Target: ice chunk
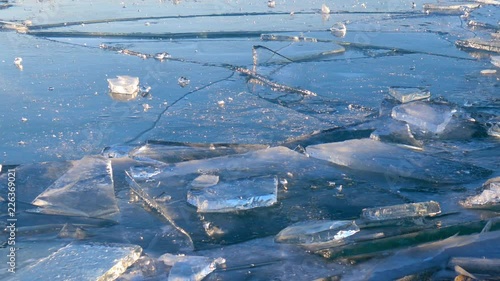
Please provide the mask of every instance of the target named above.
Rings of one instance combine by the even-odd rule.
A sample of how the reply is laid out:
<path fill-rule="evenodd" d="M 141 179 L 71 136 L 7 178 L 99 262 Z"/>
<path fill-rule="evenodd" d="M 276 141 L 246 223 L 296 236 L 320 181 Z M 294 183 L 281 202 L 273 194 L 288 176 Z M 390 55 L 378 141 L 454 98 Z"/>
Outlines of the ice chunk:
<path fill-rule="evenodd" d="M 60 238 L 69 238 L 80 239 L 78 240 L 84 239 L 88 236 L 86 232 L 83 228 L 76 226 L 72 224 L 66 223 L 62 228 L 59 233 L 58 236 Z"/>
<path fill-rule="evenodd" d="M 345 24 L 341 22 L 336 22 L 338 23 L 333 24 L 330 30 L 333 35 L 337 37 L 341 37 L 341 38 L 345 36 L 347 31 L 346 25 Z"/>
<path fill-rule="evenodd" d="M 423 7 L 425 13 L 431 13 L 452 14 L 462 14 L 467 11 L 478 8 L 482 5 L 479 4 L 469 3 L 464 3 L 460 4 L 424 4 Z"/>
<path fill-rule="evenodd" d="M 219 182 L 219 176 L 215 175 L 201 175 L 196 178 L 195 178 L 191 184 L 192 187 L 198 188 L 202 188 L 209 187 L 215 185 Z"/>
<path fill-rule="evenodd" d="M 397 205 L 371 208 L 367 208 L 363 209 L 362 213 L 362 217 L 368 220 L 376 220 L 374 221 L 397 219 L 413 217 L 434 216 L 441 213 L 441 209 L 439 203 L 434 201 L 427 202 L 423 202 Z"/>
<path fill-rule="evenodd" d="M 402 103 L 405 103 L 413 101 L 418 100 L 426 99 L 430 97 L 430 91 L 426 90 L 425 88 L 411 87 L 390 87 L 389 90 L 389 94 L 394 98 Z"/>
<path fill-rule="evenodd" d="M 213 259 L 208 257 L 198 256 L 191 256 L 179 255 L 165 254 L 159 257 L 159 261 L 163 262 L 167 265 L 172 267 L 169 273 L 168 280 L 171 281 L 182 281 L 186 280 L 193 281 L 200 281 L 216 269 L 217 265 L 224 264 L 226 259 L 220 258 Z"/>
<path fill-rule="evenodd" d="M 326 4 L 322 4 L 321 11 L 322 14 L 330 14 L 330 9 Z"/>
<path fill-rule="evenodd" d="M 69 170 L 44 191 L 33 200 L 32 204 L 36 206 L 40 207 L 38 211 L 43 213 L 72 216 L 80 216 L 98 218 L 107 218 L 119 212 L 117 201 L 115 197 L 112 173 L 111 161 L 107 159 L 97 156 L 87 156 L 75 163 L 73 167 Z"/>
<path fill-rule="evenodd" d="M 199 189 L 192 189 L 187 192 L 187 202 L 198 208 L 198 212 L 229 212 L 239 210 L 246 210 L 261 207 L 271 206 L 277 202 L 277 193 L 278 179 L 274 176 L 260 177 L 222 182 L 215 185 Z"/>
<path fill-rule="evenodd" d="M 360 230 L 354 221 L 330 221 L 326 220 L 320 221 L 308 221 L 296 223 L 284 229 L 277 234 L 275 238 L 275 242 L 295 244 L 308 244 L 329 242 L 335 240 L 339 240 L 355 234 Z"/>
<path fill-rule="evenodd" d="M 500 276 L 500 259 L 485 258 L 483 257 L 479 258 L 469 257 L 454 257 L 449 260 L 448 267 L 452 268 L 456 266 L 463 268 L 469 272 L 474 273 L 481 274 L 484 279 L 484 274 L 488 274 L 491 277 Z"/>
<path fill-rule="evenodd" d="M 267 4 L 269 8 L 275 8 L 276 6 L 276 2 L 273 0 L 268 0 L 268 4 Z"/>
<path fill-rule="evenodd" d="M 418 152 L 395 145 L 388 144 L 369 139 L 359 139 L 340 142 L 307 146 L 306 151 L 310 156 L 332 162 L 336 164 L 359 170 L 418 179 L 432 182 L 451 183 L 467 182 L 481 178 L 488 175 L 492 172 L 486 169 L 467 164 L 432 156 L 422 152 Z"/>
<path fill-rule="evenodd" d="M 139 90 L 139 78 L 137 77 L 128 76 L 124 75 L 126 76 L 117 76 L 117 78 L 107 79 L 109 88 L 112 93 L 124 95 L 137 95 L 137 94 Z"/>
<path fill-rule="evenodd" d="M 461 202 L 464 207 L 471 208 L 483 208 L 487 207 L 496 206 L 500 204 L 500 177 L 496 177 L 487 181 L 483 186 L 483 190 L 479 195 L 472 196 Z"/>
<path fill-rule="evenodd" d="M 186 87 L 190 82 L 190 80 L 188 78 L 184 77 L 179 77 L 178 80 L 178 84 L 182 87 Z"/>
<path fill-rule="evenodd" d="M 457 110 L 445 104 L 437 104 L 418 101 L 407 103 L 397 106 L 392 109 L 391 117 L 397 120 L 403 121 L 418 128 L 425 133 L 426 132 L 430 132 L 436 134 L 442 133 L 448 124 L 452 120 L 453 114 L 457 112 Z"/>
<path fill-rule="evenodd" d="M 380 141 L 384 141 L 408 145 L 416 147 L 422 147 L 423 145 L 422 141 L 415 139 L 415 138 L 408 124 L 404 122 L 398 121 L 393 119 L 389 119 L 389 120 L 375 130 L 371 133 L 370 138 L 376 140 Z"/>
<path fill-rule="evenodd" d="M 122 273 L 140 257 L 142 251 L 141 247 L 134 245 L 108 244 L 101 244 L 97 243 L 87 244 L 72 243 L 62 248 L 48 256 L 23 269 L 16 273 L 16 280 L 75 280 L 114 280 L 119 277 Z"/>
<path fill-rule="evenodd" d="M 107 158 L 121 158 L 128 157 L 130 152 L 134 150 L 134 146 L 118 145 L 111 145 L 113 146 L 105 147 L 101 153 L 101 155 Z"/>
<path fill-rule="evenodd" d="M 21 57 L 17 57 L 14 59 L 14 63 L 18 69 L 23 70 L 23 66 L 22 63 L 23 59 Z"/>
<path fill-rule="evenodd" d="M 500 40 L 487 40 L 479 38 L 470 38 L 472 39 L 461 40 L 457 40 L 455 44 L 459 47 L 470 49 L 481 50 L 493 52 L 500 53 Z"/>
<path fill-rule="evenodd" d="M 491 63 L 495 66 L 500 68 L 500 56 L 491 56 Z"/>

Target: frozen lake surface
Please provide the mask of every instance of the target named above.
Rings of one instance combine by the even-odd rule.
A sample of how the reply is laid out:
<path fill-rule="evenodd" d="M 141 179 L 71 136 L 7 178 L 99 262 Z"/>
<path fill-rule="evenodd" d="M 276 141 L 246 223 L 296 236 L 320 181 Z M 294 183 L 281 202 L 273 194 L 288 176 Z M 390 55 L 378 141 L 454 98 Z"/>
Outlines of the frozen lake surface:
<path fill-rule="evenodd" d="M 6 230 L 0 234 L 0 280 L 28 280 L 43 267 L 53 269 L 42 274 L 49 280 L 243 280 L 381 280 L 408 277 L 417 280 L 453 280 L 458 274 L 488 281 L 497 277 L 500 252 L 499 192 L 500 161 L 500 1 L 468 1 L 305 1 L 225 0 L 203 1 L 70 1 L 0 0 L 0 225 Z M 8 262 L 12 251 L 16 253 L 14 274 Z M 486 266 L 478 267 L 476 258 L 484 258 Z M 8 226 L 15 221 L 16 231 Z"/>

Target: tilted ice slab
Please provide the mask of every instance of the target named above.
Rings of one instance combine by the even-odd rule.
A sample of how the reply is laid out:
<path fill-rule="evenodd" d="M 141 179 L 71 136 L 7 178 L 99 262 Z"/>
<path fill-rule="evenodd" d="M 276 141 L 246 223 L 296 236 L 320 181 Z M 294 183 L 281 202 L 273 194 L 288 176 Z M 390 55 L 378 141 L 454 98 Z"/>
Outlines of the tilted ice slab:
<path fill-rule="evenodd" d="M 108 218 L 119 211 L 114 191 L 114 185 L 112 175 L 112 169 L 110 160 L 95 156 L 89 156 L 83 158 L 75 163 L 75 165 L 58 179 L 50 186 L 33 200 L 32 204 L 39 207 L 38 211 L 42 213 L 51 214 L 73 216 L 80 216 L 98 218 Z"/>
<path fill-rule="evenodd" d="M 222 182 L 212 186 L 201 188 L 194 188 L 188 191 L 187 196 L 187 202 L 196 207 L 198 212 L 229 212 L 239 210 L 246 210 L 261 207 L 266 207 L 277 203 L 277 195 L 278 179 L 275 177 L 261 177 L 236 180 L 226 182 Z"/>
<path fill-rule="evenodd" d="M 172 267 L 169 273 L 168 280 L 171 281 L 179 281 L 183 280 L 196 281 L 200 281 L 216 269 L 217 265 L 226 263 L 224 262 L 226 261 L 222 258 L 211 259 L 211 258 L 200 256 L 189 256 L 179 255 L 165 254 L 161 256 L 160 255 L 159 260 L 163 262 L 167 265 Z"/>
<path fill-rule="evenodd" d="M 87 281 L 95 281 L 114 280 L 119 277 L 122 273 L 140 257 L 142 250 L 141 246 L 132 245 L 110 244 L 100 244 L 96 243 L 90 244 L 82 244 L 72 243 L 62 248 L 48 256 L 21 270 L 15 274 L 16 280 L 36 280 Z"/>
<path fill-rule="evenodd" d="M 434 201 L 427 202 L 423 202 L 413 203 L 404 204 L 363 209 L 362 217 L 369 220 L 376 220 L 374 221 L 397 219 L 412 217 L 434 216 L 441 213 L 441 209 L 439 203 Z"/>
<path fill-rule="evenodd" d="M 413 102 L 400 105 L 393 108 L 391 115 L 394 119 L 407 122 L 409 124 L 425 132 L 429 132 L 437 134 L 443 132 L 452 119 L 453 114 L 457 111 L 448 105 L 442 104 L 435 104 L 418 101 Z"/>
<path fill-rule="evenodd" d="M 395 145 L 388 144 L 369 139 L 360 139 L 341 142 L 312 145 L 306 148 L 307 153 L 312 157 L 332 162 L 338 165 L 346 166 L 353 169 L 418 179 L 432 182 L 449 183 L 455 183 L 466 182 L 482 178 L 490 174 L 489 170 L 468 164 L 453 161 L 429 155 L 422 152 L 418 152 Z"/>
<path fill-rule="evenodd" d="M 336 240 L 340 240 L 355 234 L 361 230 L 359 228 L 354 221 L 303 221 L 289 226 L 278 233 L 275 238 L 276 242 L 284 243 L 301 244 L 323 243 Z"/>

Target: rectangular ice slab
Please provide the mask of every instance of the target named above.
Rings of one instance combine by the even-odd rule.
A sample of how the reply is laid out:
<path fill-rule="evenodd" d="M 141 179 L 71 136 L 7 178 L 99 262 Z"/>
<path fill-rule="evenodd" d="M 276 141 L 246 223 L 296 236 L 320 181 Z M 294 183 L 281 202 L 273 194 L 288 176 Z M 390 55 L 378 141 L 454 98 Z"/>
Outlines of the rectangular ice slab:
<path fill-rule="evenodd" d="M 448 124 L 451 120 L 456 110 L 445 104 L 436 104 L 419 101 L 412 102 L 393 107 L 391 115 L 394 119 L 406 122 L 412 126 L 416 127 L 424 132 L 430 132 L 436 134 L 443 132 Z"/>
<path fill-rule="evenodd" d="M 369 139 L 358 139 L 341 142 L 320 144 L 308 146 L 306 149 L 307 153 L 312 157 L 332 162 L 338 165 L 346 166 L 352 169 L 380 173 L 390 176 L 400 176 L 433 182 L 448 183 L 455 183 L 466 182 L 482 178 L 490 174 L 489 170 L 469 164 L 449 160 L 429 155 L 425 153 L 415 151 L 398 146 L 384 143 Z"/>
<path fill-rule="evenodd" d="M 213 186 L 201 188 L 193 188 L 187 192 L 187 202 L 196 207 L 198 212 L 229 212 L 239 210 L 246 210 L 261 207 L 271 206 L 277 202 L 277 195 L 278 179 L 274 176 L 261 177 L 221 182 Z"/>
<path fill-rule="evenodd" d="M 332 221 L 324 220 L 326 221 L 317 220 L 315 221 L 307 221 L 296 223 L 284 229 L 277 234 L 274 241 L 281 243 L 300 244 L 308 244 L 330 242 L 328 241 L 339 240 L 351 236 L 360 231 L 360 230 L 354 221 Z"/>
<path fill-rule="evenodd" d="M 402 103 L 405 103 L 413 101 L 425 99 L 430 97 L 431 96 L 430 91 L 427 90 L 422 88 L 412 87 L 390 87 L 389 90 L 389 94 L 394 98 Z"/>
<path fill-rule="evenodd" d="M 80 244 L 72 243 L 62 248 L 48 256 L 34 263 L 30 266 L 16 273 L 16 280 L 40 280 L 83 281 L 103 281 L 114 280 L 119 277 L 122 273 L 140 257 L 142 251 L 141 247 L 134 245 L 108 244 Z"/>
<path fill-rule="evenodd" d="M 159 260 L 163 262 L 167 265 L 172 267 L 169 273 L 168 280 L 171 281 L 200 281 L 216 269 L 217 265 L 226 263 L 223 258 L 212 259 L 207 257 L 199 256 L 189 256 L 179 255 L 165 254 L 161 256 L 160 255 Z"/>
<path fill-rule="evenodd" d="M 89 156 L 83 158 L 75 163 L 74 166 L 65 173 L 43 192 L 34 199 L 32 204 L 41 208 L 37 211 L 47 214 L 52 214 L 72 216 L 80 216 L 98 218 L 108 218 L 119 211 L 114 191 L 114 185 L 112 175 L 111 161 L 102 157 L 94 156 Z"/>
<path fill-rule="evenodd" d="M 363 209 L 362 213 L 362 217 L 369 220 L 376 220 L 374 221 L 397 219 L 413 217 L 433 216 L 437 215 L 441 213 L 441 209 L 439 203 L 434 201 L 430 201 L 428 202 L 424 202 L 404 204 L 399 205 L 387 206 L 372 208 L 367 208 Z"/>

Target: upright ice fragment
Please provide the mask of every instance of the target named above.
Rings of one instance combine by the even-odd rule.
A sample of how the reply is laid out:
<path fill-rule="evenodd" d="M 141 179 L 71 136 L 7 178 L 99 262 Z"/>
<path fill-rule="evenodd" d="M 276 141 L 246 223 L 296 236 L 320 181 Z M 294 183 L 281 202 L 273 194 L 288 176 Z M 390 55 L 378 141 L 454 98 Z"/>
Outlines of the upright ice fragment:
<path fill-rule="evenodd" d="M 394 98 L 402 103 L 405 103 L 413 101 L 425 99 L 430 97 L 430 91 L 427 90 L 423 88 L 413 87 L 390 87 L 389 90 L 389 94 Z"/>
<path fill-rule="evenodd" d="M 57 280 L 64 281 L 97 280 L 101 281 L 108 280 L 114 280 L 119 277 L 122 273 L 140 257 L 142 251 L 141 247 L 134 245 L 108 244 L 92 243 L 94 244 L 86 244 L 72 243 L 60 249 L 47 257 L 35 262 L 30 266 L 23 269 L 16 273 L 16 280 Z"/>
<path fill-rule="evenodd" d="M 107 79 L 109 88 L 112 93 L 124 95 L 135 95 L 138 93 L 139 89 L 139 79 L 138 77 L 126 76 L 117 76 L 117 78 Z"/>
<path fill-rule="evenodd" d="M 33 200 L 32 204 L 36 206 L 40 207 L 38 211 L 43 213 L 72 216 L 80 216 L 98 218 L 108 218 L 119 211 L 114 191 L 114 185 L 112 175 L 111 160 L 96 156 L 87 156 L 75 163 L 73 167 L 69 170 L 44 191 Z"/>
<path fill-rule="evenodd" d="M 330 221 L 326 220 L 324 221 L 318 220 L 320 221 L 307 221 L 296 223 L 284 229 L 277 234 L 275 238 L 275 242 L 295 244 L 308 244 L 329 242 L 335 240 L 340 240 L 355 234 L 361 230 L 359 228 L 354 221 Z"/>
<path fill-rule="evenodd" d="M 449 160 L 429 155 L 425 153 L 411 150 L 396 145 L 388 144 L 369 139 L 357 139 L 333 143 L 329 143 L 307 146 L 306 151 L 312 157 L 332 162 L 338 165 L 346 166 L 352 169 L 405 177 L 418 179 L 432 182 L 451 183 L 467 182 L 479 179 L 489 175 L 492 171 L 469 164 Z"/>
<path fill-rule="evenodd" d="M 457 110 L 445 104 L 436 104 L 419 101 L 414 101 L 416 102 L 407 103 L 394 107 L 391 114 L 394 119 L 407 122 L 407 123 L 416 127 L 422 131 L 438 134 L 443 132 L 452 119 L 453 115 Z"/>
<path fill-rule="evenodd" d="M 187 196 L 187 202 L 198 208 L 197 212 L 229 212 L 239 210 L 246 210 L 261 207 L 267 207 L 277 203 L 277 193 L 278 179 L 274 176 L 268 176 L 266 177 L 260 177 L 245 179 L 234 180 L 225 182 L 221 182 L 215 185 L 207 187 L 203 187 L 200 189 L 195 187 L 188 191 Z"/>
<path fill-rule="evenodd" d="M 171 281 L 183 281 L 187 280 L 192 281 L 200 281 L 216 269 L 217 265 L 224 264 L 226 259 L 220 258 L 212 259 L 207 257 L 199 256 L 189 256 L 179 255 L 165 254 L 161 256 L 160 255 L 159 260 L 163 262 L 167 265 L 172 267 L 169 273 L 168 280 Z"/>
<path fill-rule="evenodd" d="M 441 213 L 441 209 L 439 203 L 434 201 L 430 201 L 428 202 L 424 202 L 404 204 L 371 208 L 367 208 L 363 209 L 362 213 L 362 217 L 368 220 L 373 220 L 375 221 L 408 218 L 415 217 L 433 216 L 437 215 Z"/>

